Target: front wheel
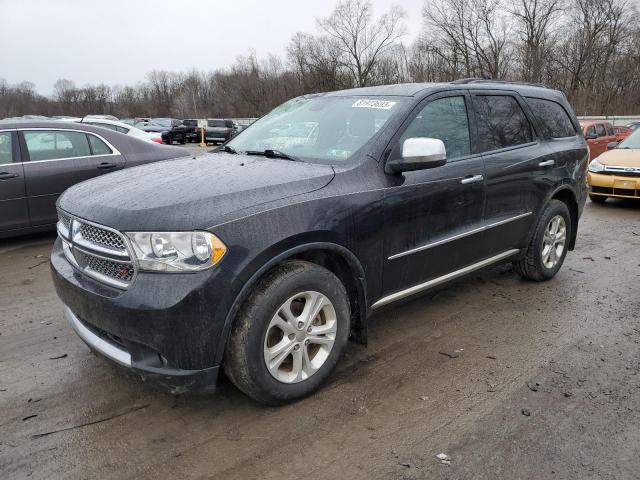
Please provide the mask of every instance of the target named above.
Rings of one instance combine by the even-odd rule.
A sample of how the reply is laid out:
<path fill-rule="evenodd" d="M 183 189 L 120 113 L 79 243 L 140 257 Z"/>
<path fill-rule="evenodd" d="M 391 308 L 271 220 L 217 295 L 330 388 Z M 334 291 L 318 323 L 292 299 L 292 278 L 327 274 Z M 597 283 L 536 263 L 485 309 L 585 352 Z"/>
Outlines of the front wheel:
<path fill-rule="evenodd" d="M 543 281 L 552 278 L 560 269 L 564 261 L 573 227 L 570 214 L 567 205 L 559 200 L 554 199 L 549 202 L 541 216 L 523 258 L 513 264 L 522 278 L 537 281 Z"/>
<path fill-rule="evenodd" d="M 350 326 L 350 309 L 346 291 L 342 283 L 333 273 L 315 264 L 302 261 L 287 261 L 269 272 L 259 283 L 241 309 L 233 327 L 225 355 L 224 370 L 233 383 L 246 394 L 259 402 L 272 405 L 288 403 L 304 397 L 316 391 L 332 372 L 348 339 Z"/>

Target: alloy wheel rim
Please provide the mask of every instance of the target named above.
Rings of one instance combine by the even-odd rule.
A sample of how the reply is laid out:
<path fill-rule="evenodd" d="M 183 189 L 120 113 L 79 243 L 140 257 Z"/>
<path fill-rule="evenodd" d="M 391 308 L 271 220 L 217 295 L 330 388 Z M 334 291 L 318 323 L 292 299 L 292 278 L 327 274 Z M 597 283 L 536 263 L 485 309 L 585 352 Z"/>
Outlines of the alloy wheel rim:
<path fill-rule="evenodd" d="M 337 331 L 337 317 L 335 309 L 329 299 L 321 293 L 313 291 L 304 291 L 289 298 L 279 307 L 270 322 L 266 331 L 264 342 L 264 359 L 267 369 L 274 378 L 283 383 L 298 383 L 311 377 L 322 367 L 330 355 L 334 345 Z"/>
<path fill-rule="evenodd" d="M 555 267 L 561 259 L 564 252 L 566 240 L 566 223 L 564 219 L 561 215 L 556 215 L 547 224 L 543 238 L 542 251 L 541 255 L 543 264 L 546 268 L 550 269 Z"/>

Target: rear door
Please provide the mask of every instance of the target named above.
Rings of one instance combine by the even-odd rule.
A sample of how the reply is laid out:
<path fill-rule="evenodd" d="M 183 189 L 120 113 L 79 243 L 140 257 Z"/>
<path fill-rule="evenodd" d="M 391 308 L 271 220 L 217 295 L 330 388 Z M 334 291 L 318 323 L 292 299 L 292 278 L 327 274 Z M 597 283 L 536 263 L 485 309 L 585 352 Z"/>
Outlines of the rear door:
<path fill-rule="evenodd" d="M 30 225 L 28 207 L 26 195 L 23 165 L 21 161 L 17 133 L 13 131 L 0 131 L 0 232 L 28 227 Z"/>
<path fill-rule="evenodd" d="M 485 255 L 498 254 L 520 246 L 528 233 L 543 197 L 543 190 L 550 188 L 541 177 L 554 162 L 551 150 L 540 142 L 525 111 L 526 103 L 516 92 L 483 90 L 472 92 L 478 137 L 478 147 L 483 156 L 486 173 L 486 197 L 484 219 L 485 234 L 483 247 Z"/>
<path fill-rule="evenodd" d="M 19 132 L 23 156 L 27 198 L 32 226 L 45 225 L 55 223 L 57 217 L 55 203 L 59 195 L 70 186 L 96 176 L 123 168 L 124 160 L 121 154 L 101 136 L 89 132 L 61 129 L 44 129 L 24 130 Z"/>

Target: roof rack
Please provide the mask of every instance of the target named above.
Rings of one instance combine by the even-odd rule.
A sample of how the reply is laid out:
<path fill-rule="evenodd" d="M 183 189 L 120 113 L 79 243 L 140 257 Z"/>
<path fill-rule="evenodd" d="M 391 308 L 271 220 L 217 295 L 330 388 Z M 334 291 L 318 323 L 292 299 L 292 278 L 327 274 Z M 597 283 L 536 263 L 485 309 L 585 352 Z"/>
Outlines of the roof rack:
<path fill-rule="evenodd" d="M 486 83 L 510 84 L 514 84 L 532 86 L 540 87 L 544 88 L 548 88 L 547 86 L 541 83 L 535 83 L 516 81 L 510 81 L 489 79 L 479 78 L 465 78 L 461 79 L 455 80 L 449 83 L 458 84 Z"/>

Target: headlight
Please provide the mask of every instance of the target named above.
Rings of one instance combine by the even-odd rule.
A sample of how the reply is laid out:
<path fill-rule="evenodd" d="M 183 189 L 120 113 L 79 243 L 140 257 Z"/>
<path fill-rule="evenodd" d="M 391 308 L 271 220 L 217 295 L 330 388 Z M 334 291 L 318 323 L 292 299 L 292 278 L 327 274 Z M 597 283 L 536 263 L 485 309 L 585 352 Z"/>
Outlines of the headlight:
<path fill-rule="evenodd" d="M 140 270 L 145 271 L 179 272 L 200 271 L 211 267 L 220 262 L 227 250 L 223 242 L 214 235 L 208 232 L 195 231 L 197 232 L 130 232 L 126 234 L 131 242 Z"/>
<path fill-rule="evenodd" d="M 590 162 L 590 163 L 588 168 L 590 172 L 596 173 L 601 172 L 604 170 L 604 166 L 599 162 L 595 159 Z"/>

